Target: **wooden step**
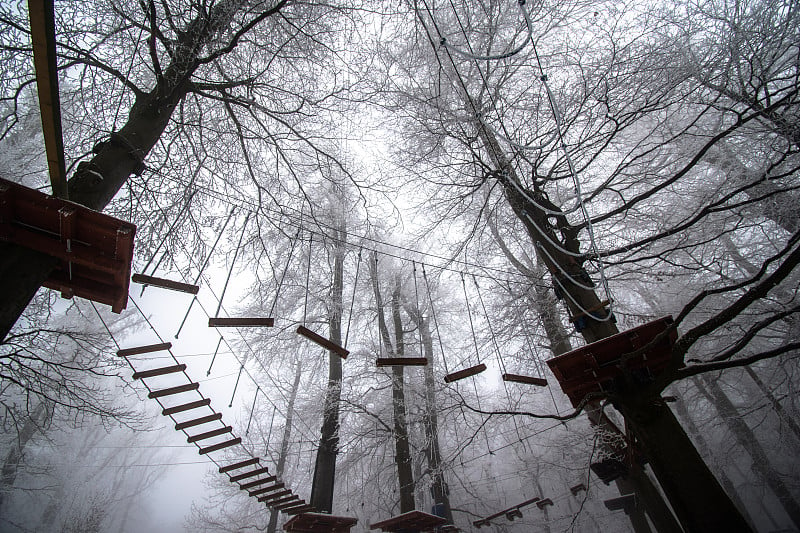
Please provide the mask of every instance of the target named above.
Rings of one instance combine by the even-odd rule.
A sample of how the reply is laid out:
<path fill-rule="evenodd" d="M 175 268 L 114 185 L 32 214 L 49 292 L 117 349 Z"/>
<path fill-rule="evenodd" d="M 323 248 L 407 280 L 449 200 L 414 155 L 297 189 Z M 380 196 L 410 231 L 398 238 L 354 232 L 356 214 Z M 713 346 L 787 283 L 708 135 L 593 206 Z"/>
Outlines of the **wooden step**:
<path fill-rule="evenodd" d="M 280 482 L 273 485 L 252 491 L 248 492 L 248 496 L 252 497 L 262 495 L 275 490 L 284 488 L 285 486 L 284 482 Z"/>
<path fill-rule="evenodd" d="M 265 483 L 269 483 L 277 480 L 277 476 L 269 476 L 269 477 L 257 480 L 241 485 L 240 486 L 240 490 L 246 490 L 261 485 Z"/>
<path fill-rule="evenodd" d="M 307 504 L 300 507 L 294 507 L 285 511 L 287 514 L 291 516 L 307 512 L 310 512 L 314 510 L 314 506 Z"/>
<path fill-rule="evenodd" d="M 279 510 L 287 509 L 292 507 L 296 507 L 300 505 L 304 505 L 307 503 L 296 495 L 293 495 L 291 499 L 287 500 L 283 503 L 276 502 L 271 506 Z"/>
<path fill-rule="evenodd" d="M 153 399 L 176 394 L 197 390 L 199 389 L 199 383 L 190 383 L 181 385 L 169 388 L 158 390 L 153 391 L 148 394 L 148 398 Z"/>
<path fill-rule="evenodd" d="M 171 416 L 171 415 L 205 406 L 209 406 L 211 400 L 208 398 L 203 399 L 176 406 L 166 408 L 162 410 L 162 415 L 167 416 Z"/>
<path fill-rule="evenodd" d="M 266 467 L 265 467 L 247 472 L 231 477 L 230 480 L 232 482 L 237 482 L 247 478 L 266 473 L 268 474 L 270 470 Z"/>
<path fill-rule="evenodd" d="M 256 457 L 252 458 L 228 465 L 219 468 L 219 473 L 224 473 L 256 464 L 260 463 L 260 459 Z"/>
<path fill-rule="evenodd" d="M 191 443 L 222 435 L 228 433 L 232 432 L 232 426 L 226 426 L 221 428 L 220 428 L 203 433 L 195 435 L 189 436 L 187 440 L 188 443 Z"/>
<path fill-rule="evenodd" d="M 545 379 L 536 377 L 519 375 L 515 374 L 504 373 L 502 375 L 502 379 L 507 382 L 514 382 L 539 386 L 547 386 L 547 382 Z"/>
<path fill-rule="evenodd" d="M 282 505 L 294 501 L 299 500 L 299 496 L 295 495 L 291 495 L 271 502 L 268 505 L 275 508 L 279 508 Z"/>
<path fill-rule="evenodd" d="M 261 326 L 266 327 L 270 327 L 274 326 L 274 318 L 261 318 L 257 317 L 253 318 L 228 318 L 216 317 L 214 318 L 209 318 L 208 327 L 256 327 Z"/>
<path fill-rule="evenodd" d="M 199 454 L 203 455 L 223 449 L 232 446 L 239 444 L 243 441 L 240 437 L 236 437 L 236 438 L 217 444 L 204 448 L 199 448 Z"/>
<path fill-rule="evenodd" d="M 149 378 L 185 371 L 187 367 L 186 364 L 180 364 L 171 366 L 135 372 L 133 375 L 134 380 Z"/>
<path fill-rule="evenodd" d="M 257 501 L 262 502 L 278 498 L 280 498 L 292 493 L 292 491 L 288 489 L 264 496 L 258 498 Z"/>
<path fill-rule="evenodd" d="M 142 274 L 134 274 L 131 279 L 135 283 L 163 288 L 187 293 L 196 295 L 199 291 L 199 286 L 151 276 Z"/>
<path fill-rule="evenodd" d="M 377 358 L 376 363 L 377 367 L 396 366 L 426 366 L 428 363 L 428 359 L 424 357 L 394 357 L 390 358 Z"/>
<path fill-rule="evenodd" d="M 445 383 L 450 383 L 456 381 L 478 374 L 486 370 L 487 368 L 485 364 L 481 363 L 481 364 L 460 370 L 446 375 L 444 379 Z"/>
<path fill-rule="evenodd" d="M 323 347 L 339 355 L 342 359 L 346 359 L 350 352 L 338 344 L 316 333 L 301 325 L 297 328 L 296 332 Z"/>
<path fill-rule="evenodd" d="M 176 424 L 174 428 L 178 431 L 181 431 L 185 429 L 217 420 L 221 420 L 222 416 L 222 413 L 215 413 L 210 415 Z"/>
<path fill-rule="evenodd" d="M 159 351 L 167 350 L 171 349 L 172 345 L 169 341 L 165 343 L 147 345 L 117 350 L 117 356 L 122 357 L 128 357 L 130 356 Z"/>

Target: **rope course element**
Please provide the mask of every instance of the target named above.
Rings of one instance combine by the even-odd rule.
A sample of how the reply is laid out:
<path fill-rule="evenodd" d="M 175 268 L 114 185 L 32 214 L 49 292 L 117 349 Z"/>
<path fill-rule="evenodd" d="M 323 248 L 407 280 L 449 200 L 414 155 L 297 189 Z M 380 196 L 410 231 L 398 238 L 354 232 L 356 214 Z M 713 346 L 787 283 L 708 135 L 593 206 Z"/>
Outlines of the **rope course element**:
<path fill-rule="evenodd" d="M 230 481 L 234 483 L 263 474 L 268 476 L 245 484 L 237 484 L 241 490 L 277 480 L 276 476 L 269 476 L 269 469 L 265 467 L 232 475 L 228 473 L 261 463 L 261 458 L 251 457 L 225 465 L 221 464 L 224 460 L 217 452 L 242 445 L 242 437 L 232 437 L 233 428 L 222 423 L 222 414 L 213 410 L 210 399 L 201 395 L 199 383 L 193 382 L 186 372 L 186 365 L 179 362 L 171 351 L 172 345 L 163 341 L 153 325 L 133 298 L 129 298 L 162 343 L 128 348 L 121 347 L 93 302 L 91 304 L 117 348 L 117 355 L 124 358 L 134 372 L 134 378 L 141 382 L 148 392 L 148 397 L 157 401 L 162 409 L 162 415 L 170 417 L 175 424 L 175 429 L 184 433 L 187 438 L 187 442 L 196 446 L 199 454 L 208 456 L 219 468 L 219 473 L 227 473 Z M 143 369 L 138 367 L 146 364 L 146 360 L 139 357 L 162 350 L 168 350 L 175 364 L 170 366 Z M 279 511 L 286 508 L 278 503 L 286 503 L 290 500 L 306 503 L 294 494 L 289 498 L 273 501 L 271 496 L 260 496 L 257 500 Z M 165 387 L 161 382 L 165 376 L 181 375 L 189 382 Z M 208 409 L 210 413 L 203 416 L 196 416 L 192 411 Z M 175 418 L 182 413 L 190 413 L 194 418 Z M 195 400 L 186 397 L 187 392 L 195 394 Z M 200 432 L 195 432 L 195 428 L 201 428 Z M 180 398 L 173 402 L 173 398 Z M 291 490 L 284 493 L 291 494 Z M 249 454 L 245 447 L 245 453 Z"/>
<path fill-rule="evenodd" d="M 309 235 L 309 243 L 308 258 L 306 276 L 306 286 L 304 302 L 303 317 L 303 324 L 298 326 L 295 332 L 344 359 L 349 355 L 349 351 L 337 343 L 311 330 L 305 326 L 307 319 L 307 312 L 310 278 L 312 255 L 313 234 Z"/>

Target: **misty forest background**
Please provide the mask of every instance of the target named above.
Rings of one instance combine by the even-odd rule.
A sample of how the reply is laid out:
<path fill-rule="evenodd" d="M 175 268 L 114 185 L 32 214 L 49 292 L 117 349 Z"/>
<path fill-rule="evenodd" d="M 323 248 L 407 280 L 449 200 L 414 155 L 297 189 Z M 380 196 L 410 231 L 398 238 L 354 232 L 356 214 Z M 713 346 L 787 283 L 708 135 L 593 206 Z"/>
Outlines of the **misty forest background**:
<path fill-rule="evenodd" d="M 678 321 L 677 360 L 664 379 L 670 408 L 734 503 L 757 531 L 797 531 L 800 527 L 800 407 L 797 402 L 800 337 L 800 16 L 796 0 L 591 1 L 425 0 L 394 1 L 88 0 L 55 2 L 61 106 L 70 188 L 102 165 L 103 146 L 119 131 L 147 131 L 138 158 L 90 204 L 137 226 L 133 271 L 199 284 L 198 300 L 132 284 L 128 309 L 118 316 L 103 306 L 41 289 L 0 346 L 0 531 L 139 531 L 185 490 L 195 502 L 175 509 L 177 523 L 193 531 L 274 531 L 283 521 L 230 482 L 171 429 L 116 349 L 171 339 L 174 353 L 251 450 L 279 466 L 288 486 L 305 498 L 310 492 L 326 401 L 334 389 L 339 420 L 333 514 L 359 518 L 355 531 L 400 512 L 403 498 L 430 513 L 437 482 L 445 481 L 455 524 L 469 531 L 473 521 L 534 497 L 551 498 L 553 506 L 523 508 L 523 518 L 494 520 L 490 531 L 634 531 L 624 512 L 603 505 L 620 493 L 589 472 L 617 436 L 594 426 L 568 400 L 543 361 L 585 344 L 524 214 L 513 202 L 515 189 L 543 206 L 545 233 L 583 262 L 584 283 L 610 304 L 620 332 L 670 314 Z M 49 192 L 25 1 L 0 4 L 0 177 Z M 343 341 L 350 353 L 331 389 L 329 353 L 294 333 L 298 324 Z M 207 327 L 207 316 L 275 316 L 275 327 L 219 331 Z M 397 482 L 398 398 L 402 403 L 411 484 Z M 430 357 L 428 367 L 375 368 L 376 356 Z M 501 371 L 547 378 L 548 388 L 503 382 Z M 447 385 L 444 374 L 483 362 L 488 371 Z M 434 415 L 440 458 L 432 465 L 431 419 Z M 208 473 L 182 483 L 187 463 Z M 608 416 L 622 426 L 622 417 L 608 404 Z"/>

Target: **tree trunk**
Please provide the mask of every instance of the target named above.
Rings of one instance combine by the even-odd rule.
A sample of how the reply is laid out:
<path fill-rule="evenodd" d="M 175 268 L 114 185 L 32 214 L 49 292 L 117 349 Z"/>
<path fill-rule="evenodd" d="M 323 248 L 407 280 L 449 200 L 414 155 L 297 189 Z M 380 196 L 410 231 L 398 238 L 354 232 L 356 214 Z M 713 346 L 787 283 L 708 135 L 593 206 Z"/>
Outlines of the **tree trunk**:
<path fill-rule="evenodd" d="M 329 376 L 323 408 L 323 421 L 319 448 L 317 452 L 310 502 L 318 512 L 332 513 L 336 463 L 339 440 L 339 405 L 341 397 L 342 365 L 340 356 L 329 350 Z M 342 309 L 344 248 L 338 245 L 335 252 L 332 294 L 332 308 L 328 318 L 330 339 L 338 345 L 342 346 Z M 345 238 L 338 242 L 346 242 Z"/>
<path fill-rule="evenodd" d="M 275 475 L 280 479 L 283 475 L 289 448 L 294 412 L 294 406 L 302 373 L 302 364 L 298 361 L 296 364 L 294 380 L 287 407 L 287 413 L 276 470 Z M 267 529 L 267 533 L 275 533 L 280 512 L 279 510 L 272 508 L 270 512 L 270 518 Z"/>
<path fill-rule="evenodd" d="M 5 502 L 5 496 L 11 492 L 15 483 L 19 468 L 19 464 L 22 459 L 23 453 L 26 446 L 36 433 L 45 424 L 52 413 L 47 407 L 45 403 L 41 401 L 26 418 L 24 423 L 17 435 L 17 439 L 12 444 L 3 462 L 0 480 L 0 516 L 2 516 L 3 506 Z"/>
<path fill-rule="evenodd" d="M 717 410 L 733 433 L 739 443 L 751 457 L 753 462 L 752 469 L 765 479 L 767 484 L 776 496 L 796 528 L 800 528 L 800 506 L 780 476 L 771 466 L 768 453 L 761 445 L 754 433 L 738 413 L 736 408 L 724 391 L 708 379 L 694 379 L 694 383 L 700 392 Z"/>
<path fill-rule="evenodd" d="M 719 530 L 717 525 L 724 525 L 730 531 L 750 531 L 749 526 L 714 477 L 673 415 L 660 399 L 660 391 L 631 391 L 619 395 L 616 406 L 638 438 L 656 476 L 684 528 L 689 532 Z M 480 128 L 480 135 L 492 161 L 500 172 L 498 176 L 510 207 L 526 229 L 540 259 L 554 279 L 561 279 L 561 289 L 566 293 L 564 301 L 572 317 L 580 313 L 580 309 L 603 309 L 595 291 L 570 282 L 563 274 L 577 275 L 583 267 L 584 256 L 569 255 L 581 253 L 575 228 L 560 226 L 560 239 L 547 213 L 529 201 L 526 196 L 546 202 L 546 198 L 531 191 L 523 192 L 522 184 L 494 136 L 485 128 Z M 581 333 L 588 344 L 619 333 L 612 320 L 590 320 Z M 665 516 L 657 511 L 657 516 Z"/>
<path fill-rule="evenodd" d="M 435 385 L 433 369 L 435 365 L 435 357 L 430 329 L 428 321 L 420 315 L 416 317 L 422 340 L 425 355 L 428 359 L 428 365 L 424 368 L 425 390 L 425 413 L 423 419 L 423 423 L 427 444 L 425 448 L 429 470 L 432 477 L 431 491 L 434 505 L 441 506 L 448 523 L 453 523 L 452 511 L 450 505 L 447 485 L 445 481 L 441 463 L 441 454 L 438 436 L 438 425 L 437 406 L 435 396 Z"/>
<path fill-rule="evenodd" d="M 69 200 L 98 211 L 103 210 L 132 174 L 140 172 L 142 162 L 164 132 L 175 109 L 191 87 L 190 79 L 198 64 L 199 55 L 220 29 L 229 25 L 237 11 L 243 7 L 243 3 L 233 0 L 226 0 L 213 7 L 209 15 L 202 14 L 190 23 L 174 48 L 177 52 L 151 91 L 138 93 L 124 126 L 111 135 L 110 139 L 90 161 L 79 164 L 68 184 Z M 0 306 L 0 340 L 5 338 L 39 288 L 59 262 L 48 256 L 14 244 L 0 242 L 0 292 L 3 296 L 3 302 Z"/>

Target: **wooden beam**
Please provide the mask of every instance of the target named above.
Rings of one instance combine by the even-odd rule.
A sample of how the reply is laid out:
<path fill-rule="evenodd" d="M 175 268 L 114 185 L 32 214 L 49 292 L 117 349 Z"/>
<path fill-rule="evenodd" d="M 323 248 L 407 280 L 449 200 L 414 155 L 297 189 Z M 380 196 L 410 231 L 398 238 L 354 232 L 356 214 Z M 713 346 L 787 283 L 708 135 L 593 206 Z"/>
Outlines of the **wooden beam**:
<path fill-rule="evenodd" d="M 232 446 L 236 445 L 241 443 L 242 439 L 239 437 L 217 444 L 204 448 L 199 448 L 199 454 L 203 455 L 223 449 Z"/>
<path fill-rule="evenodd" d="M 188 428 L 203 424 L 217 420 L 221 420 L 222 416 L 222 413 L 213 413 L 213 414 L 195 419 L 190 420 L 183 422 L 178 423 L 174 426 L 177 431 L 181 431 Z"/>
<path fill-rule="evenodd" d="M 519 375 L 515 374 L 504 373 L 502 375 L 502 379 L 507 382 L 514 382 L 539 386 L 547 386 L 547 382 L 545 379 L 536 377 Z"/>
<path fill-rule="evenodd" d="M 263 502 L 277 498 L 280 498 L 284 496 L 292 493 L 292 491 L 288 489 L 272 494 L 264 496 L 258 498 L 256 501 Z"/>
<path fill-rule="evenodd" d="M 208 398 L 203 399 L 163 409 L 161 414 L 165 416 L 170 416 L 174 414 L 198 408 L 205 406 L 209 406 L 211 400 Z"/>
<path fill-rule="evenodd" d="M 117 356 L 122 357 L 128 357 L 130 356 L 159 351 L 167 350 L 171 349 L 172 345 L 170 342 L 155 344 L 117 350 Z"/>
<path fill-rule="evenodd" d="M 190 383 L 181 385 L 164 389 L 158 390 L 153 391 L 148 394 L 148 398 L 153 399 L 162 397 L 191 391 L 199 389 L 199 383 Z"/>
<path fill-rule="evenodd" d="M 166 279 L 140 274 L 134 274 L 131 279 L 135 283 L 168 289 L 196 295 L 199 291 L 199 286 L 192 284 L 184 283 Z"/>
<path fill-rule="evenodd" d="M 260 463 L 260 459 L 256 457 L 235 463 L 234 463 L 219 468 L 219 473 L 225 473 L 229 471 Z"/>
<path fill-rule="evenodd" d="M 232 482 L 237 482 L 247 478 L 266 473 L 269 474 L 269 470 L 266 466 L 261 468 L 250 471 L 231 477 L 230 480 Z"/>
<path fill-rule="evenodd" d="M 301 325 L 297 328 L 296 332 L 323 347 L 339 355 L 342 359 L 346 359 L 350 352 L 343 347 Z"/>
<path fill-rule="evenodd" d="M 61 116 L 56 51 L 54 6 L 53 0 L 28 0 L 33 52 L 44 140 L 53 195 L 60 198 L 68 199 Z"/>
<path fill-rule="evenodd" d="M 274 318 L 259 317 L 249 318 L 250 317 L 240 318 L 227 318 L 216 317 L 212 318 L 209 318 L 208 327 L 256 327 L 260 326 L 265 327 L 272 327 L 274 324 Z"/>
<path fill-rule="evenodd" d="M 446 375 L 444 379 L 445 383 L 450 383 L 456 381 L 478 374 L 486 370 L 487 368 L 485 364 L 481 363 L 481 364 L 460 370 Z"/>
<path fill-rule="evenodd" d="M 428 359 L 424 357 L 394 357 L 390 358 L 377 358 L 376 363 L 377 367 L 394 366 L 426 366 L 428 363 Z"/>
<path fill-rule="evenodd" d="M 184 371 L 187 367 L 186 364 L 180 364 L 167 367 L 158 368 L 147 370 L 135 372 L 133 375 L 133 379 L 135 380 L 165 375 Z"/>
<path fill-rule="evenodd" d="M 269 483 L 277 480 L 277 476 L 268 476 L 270 477 L 260 479 L 241 485 L 240 486 L 240 490 L 246 490 L 261 485 L 265 483 Z"/>
<path fill-rule="evenodd" d="M 189 436 L 187 440 L 188 443 L 191 443 L 226 434 L 232 432 L 232 426 L 226 426 L 221 428 L 220 428 L 203 433 L 195 435 Z"/>
<path fill-rule="evenodd" d="M 248 496 L 252 497 L 262 495 L 275 490 L 282 489 L 285 487 L 285 483 L 281 482 L 253 491 L 248 492 Z M 285 491 L 284 494 L 290 493 L 290 491 Z M 275 497 L 274 495 L 270 497 Z"/>

